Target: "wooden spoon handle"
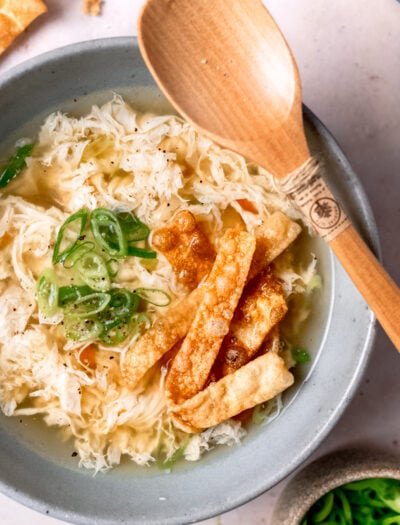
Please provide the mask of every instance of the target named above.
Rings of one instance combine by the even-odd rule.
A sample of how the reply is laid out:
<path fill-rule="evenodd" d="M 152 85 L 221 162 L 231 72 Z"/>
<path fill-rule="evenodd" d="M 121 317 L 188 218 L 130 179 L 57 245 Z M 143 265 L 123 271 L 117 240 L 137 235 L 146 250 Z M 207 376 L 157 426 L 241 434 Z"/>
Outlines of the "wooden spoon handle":
<path fill-rule="evenodd" d="M 291 197 L 304 214 L 306 220 L 330 245 L 335 254 L 350 277 L 362 295 L 396 348 L 400 351 L 400 290 L 371 252 L 352 225 L 322 178 L 319 170 L 318 163 L 315 158 L 309 158 L 302 166 L 279 183 L 280 188 Z"/>
<path fill-rule="evenodd" d="M 352 225 L 351 225 L 329 242 L 334 253 L 374 313 L 384 330 L 395 346 L 400 352 L 400 290 L 371 252 Z"/>

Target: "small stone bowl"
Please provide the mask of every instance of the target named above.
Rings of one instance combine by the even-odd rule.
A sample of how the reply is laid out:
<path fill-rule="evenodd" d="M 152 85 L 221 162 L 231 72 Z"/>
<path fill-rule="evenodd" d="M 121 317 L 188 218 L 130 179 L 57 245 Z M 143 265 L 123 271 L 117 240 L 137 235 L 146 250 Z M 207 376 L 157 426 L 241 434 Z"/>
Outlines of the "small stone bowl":
<path fill-rule="evenodd" d="M 306 513 L 317 500 L 329 491 L 346 483 L 371 478 L 388 478 L 400 480 L 400 458 L 381 451 L 366 449 L 350 449 L 331 453 L 316 460 L 297 473 L 289 482 L 283 491 L 274 510 L 270 525 L 300 525 L 301 521 Z"/>

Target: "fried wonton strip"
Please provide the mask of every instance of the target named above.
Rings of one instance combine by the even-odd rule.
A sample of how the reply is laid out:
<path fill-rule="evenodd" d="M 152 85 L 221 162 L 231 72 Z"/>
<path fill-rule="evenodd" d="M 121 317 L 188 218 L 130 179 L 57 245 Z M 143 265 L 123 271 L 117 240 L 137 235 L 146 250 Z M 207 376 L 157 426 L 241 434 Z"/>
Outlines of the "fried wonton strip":
<path fill-rule="evenodd" d="M 293 375 L 288 371 L 282 358 L 273 352 L 268 352 L 245 365 L 233 373 L 226 376 L 217 382 L 211 384 L 206 388 L 181 404 L 172 407 L 171 412 L 174 422 L 178 427 L 187 432 L 197 432 L 215 425 L 261 403 L 268 401 L 292 385 L 294 381 Z"/>
<path fill-rule="evenodd" d="M 202 297 L 202 288 L 197 288 L 187 296 L 177 303 L 169 308 L 167 313 L 159 316 L 152 327 L 127 351 L 122 367 L 122 372 L 124 379 L 130 386 L 135 387 L 151 367 L 166 353 L 186 335 L 194 318 Z"/>
<path fill-rule="evenodd" d="M 208 275 L 215 259 L 215 251 L 207 237 L 200 228 L 194 216 L 191 212 L 185 210 L 180 212 L 164 227 L 154 231 L 152 238 L 152 246 L 162 253 L 163 253 L 170 263 L 178 281 L 185 285 L 190 289 L 194 289 L 204 277 Z"/>
<path fill-rule="evenodd" d="M 269 264 L 291 244 L 301 232 L 301 226 L 281 212 L 278 211 L 269 216 L 261 226 L 257 227 L 254 233 L 256 237 L 256 248 L 249 274 L 249 279 L 253 278 Z"/>
<path fill-rule="evenodd" d="M 20 33 L 37 17 L 47 11 L 46 5 L 40 0 L 4 0 L 0 2 L 0 54 L 5 50 Z"/>
<path fill-rule="evenodd" d="M 275 325 L 270 331 L 257 352 L 256 357 L 264 354 L 268 352 L 280 353 L 281 347 L 279 325 Z"/>
<path fill-rule="evenodd" d="M 214 364 L 206 385 L 207 386 L 212 382 L 216 382 L 226 375 L 234 372 L 249 362 L 246 351 L 242 348 L 231 347 L 229 350 L 229 354 L 227 358 L 228 363 L 220 360 L 221 359 L 222 347 L 218 357 Z M 268 352 L 280 353 L 281 349 L 281 343 L 280 338 L 279 325 L 275 325 L 269 332 L 259 348 L 253 357 L 253 359 L 263 355 Z M 223 368 L 224 363 L 226 368 Z"/>
<path fill-rule="evenodd" d="M 271 268 L 267 267 L 246 285 L 233 318 L 228 335 L 225 337 L 215 365 L 220 369 L 220 374 L 223 376 L 233 372 L 251 360 L 272 328 L 283 318 L 287 311 L 287 307 L 280 284 L 274 276 Z"/>
<path fill-rule="evenodd" d="M 187 335 L 179 351 L 173 361 L 166 380 L 166 389 L 167 399 L 178 403 L 193 396 L 204 387 L 224 337 L 229 332 L 229 326 L 245 284 L 255 248 L 255 238 L 246 232 L 229 229 L 224 235 L 220 242 L 220 247 L 215 262 L 209 275 L 203 286 L 204 290 L 202 301 Z"/>
<path fill-rule="evenodd" d="M 92 16 L 96 16 L 101 14 L 101 4 L 102 4 L 101 0 L 83 0 L 83 10 L 84 14 L 90 15 Z"/>

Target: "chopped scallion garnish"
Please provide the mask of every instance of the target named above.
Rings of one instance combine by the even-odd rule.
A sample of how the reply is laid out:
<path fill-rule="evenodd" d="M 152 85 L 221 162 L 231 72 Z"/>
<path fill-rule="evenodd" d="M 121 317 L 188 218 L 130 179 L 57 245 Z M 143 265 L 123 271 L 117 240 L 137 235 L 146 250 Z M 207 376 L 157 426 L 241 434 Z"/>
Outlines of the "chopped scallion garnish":
<path fill-rule="evenodd" d="M 85 228 L 88 216 L 88 212 L 86 209 L 82 209 L 72 215 L 64 222 L 59 231 L 57 237 L 53 253 L 52 261 L 53 265 L 64 261 L 73 251 L 75 249 L 80 237 L 81 237 Z"/>
<path fill-rule="evenodd" d="M 110 260 L 106 261 L 106 265 L 109 275 L 113 278 L 114 276 L 115 278 L 118 273 L 119 268 L 119 264 L 117 259 L 108 259 Z"/>
<path fill-rule="evenodd" d="M 95 319 L 88 319 L 80 318 L 66 317 L 64 320 L 64 324 L 65 334 L 67 338 L 78 341 L 89 341 L 94 340 L 99 337 L 103 330 L 103 327 L 101 323 Z"/>
<path fill-rule="evenodd" d="M 69 217 L 61 226 L 58 233 L 52 259 L 54 265 L 61 262 L 64 269 L 73 272 L 71 281 L 76 280 L 79 284 L 58 287 L 56 276 L 50 269 L 44 272 L 38 282 L 38 299 L 40 310 L 48 316 L 53 315 L 59 309 L 63 311 L 65 333 L 68 338 L 79 341 L 86 341 L 98 339 L 109 345 L 120 344 L 129 337 L 133 337 L 150 327 L 150 318 L 143 312 L 138 312 L 140 299 L 157 306 L 167 306 L 171 300 L 170 296 L 162 290 L 146 288 L 139 288 L 133 292 L 124 288 L 118 288 L 113 279 L 117 276 L 120 264 L 119 260 L 131 255 L 146 259 L 154 259 L 157 253 L 144 247 L 150 232 L 149 228 L 130 212 L 116 212 L 103 208 L 98 208 L 89 213 L 86 209 L 80 210 Z M 141 247 L 135 246 L 136 242 L 142 242 Z"/>
<path fill-rule="evenodd" d="M 87 241 L 82 243 L 76 243 L 75 247 L 71 250 L 65 258 L 64 257 L 63 264 L 64 268 L 68 269 L 72 268 L 81 257 L 88 252 L 93 250 L 95 246 L 94 242 Z"/>
<path fill-rule="evenodd" d="M 63 286 L 59 288 L 58 293 L 58 304 L 60 307 L 64 307 L 80 298 L 90 294 L 94 291 L 88 286 L 84 285 L 85 286 Z"/>
<path fill-rule="evenodd" d="M 120 258 L 126 257 L 127 253 L 127 239 L 122 229 L 119 221 L 116 215 L 110 210 L 99 208 L 92 211 L 90 218 L 91 229 L 95 239 L 101 249 L 103 249 L 113 257 Z"/>
<path fill-rule="evenodd" d="M 146 259 L 154 259 L 157 257 L 157 253 L 151 250 L 135 247 L 137 246 L 128 245 L 127 251 L 128 255 L 133 256 L 134 256 Z"/>
<path fill-rule="evenodd" d="M 293 358 L 296 363 L 304 363 L 309 362 L 311 358 L 309 354 L 305 349 L 301 348 L 294 348 L 291 350 L 292 356 Z"/>
<path fill-rule="evenodd" d="M 159 289 L 145 288 L 136 288 L 135 291 L 136 294 L 147 302 L 156 306 L 163 307 L 169 305 L 171 301 L 171 297 L 164 291 Z"/>
<path fill-rule="evenodd" d="M 380 478 L 372 478 L 346 484 L 334 489 L 323 496 L 312 506 L 302 520 L 301 525 L 322 525 L 331 524 L 354 525 L 393 525 L 400 524 L 400 480 Z"/>
<path fill-rule="evenodd" d="M 41 275 L 38 280 L 36 289 L 37 293 L 37 298 L 40 311 L 46 316 L 51 317 L 57 313 L 58 307 L 58 286 L 56 277 L 54 273 L 51 269 L 46 269 Z"/>
<path fill-rule="evenodd" d="M 181 459 L 183 456 L 190 439 L 189 435 L 184 441 L 180 447 L 167 459 L 158 462 L 158 465 L 160 469 L 169 469 L 173 467 L 179 459 Z"/>
<path fill-rule="evenodd" d="M 148 226 L 143 223 L 137 218 L 129 212 L 120 212 L 116 214 L 116 215 L 121 227 L 127 238 L 127 242 L 130 243 L 145 240 L 147 239 L 150 233 Z"/>
<path fill-rule="evenodd" d="M 69 306 L 65 311 L 65 316 L 68 316 L 78 318 L 86 318 L 91 317 L 104 311 L 110 302 L 111 300 L 111 295 L 107 293 L 96 292 L 84 296 L 77 299 L 72 303 Z"/>
<path fill-rule="evenodd" d="M 96 291 L 106 291 L 110 289 L 111 285 L 111 280 L 106 263 L 102 257 L 95 252 L 91 251 L 86 253 L 76 262 L 75 266 L 83 282 Z"/>
<path fill-rule="evenodd" d="M 22 170 L 26 165 L 26 159 L 31 153 L 33 149 L 34 145 L 32 144 L 27 144 L 18 148 L 14 156 L 10 158 L 6 164 L 0 172 L 0 188 L 3 188 L 17 176 Z"/>

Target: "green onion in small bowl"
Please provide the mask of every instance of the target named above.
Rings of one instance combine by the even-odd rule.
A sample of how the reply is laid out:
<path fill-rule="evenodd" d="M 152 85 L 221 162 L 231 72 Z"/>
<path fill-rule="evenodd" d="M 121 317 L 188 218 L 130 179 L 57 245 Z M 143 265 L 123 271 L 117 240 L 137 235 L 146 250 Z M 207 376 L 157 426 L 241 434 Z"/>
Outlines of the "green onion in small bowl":
<path fill-rule="evenodd" d="M 307 512 L 302 520 L 300 525 L 400 525 L 400 480 L 389 478 L 368 478 L 342 485 L 330 491 L 315 502 Z"/>
<path fill-rule="evenodd" d="M 368 449 L 356 449 L 335 452 L 321 458 L 308 465 L 291 479 L 283 491 L 274 510 L 271 525 L 400 525 L 400 459 L 385 452 L 372 451 Z"/>

